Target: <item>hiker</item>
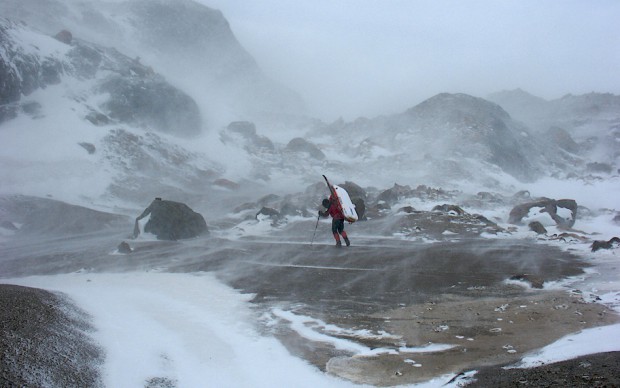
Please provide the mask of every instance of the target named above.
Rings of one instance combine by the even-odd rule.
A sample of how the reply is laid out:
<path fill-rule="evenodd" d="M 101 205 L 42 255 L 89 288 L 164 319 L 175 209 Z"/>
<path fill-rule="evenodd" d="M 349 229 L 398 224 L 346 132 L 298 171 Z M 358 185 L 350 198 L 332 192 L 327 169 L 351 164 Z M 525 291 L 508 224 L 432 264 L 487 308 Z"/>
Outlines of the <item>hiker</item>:
<path fill-rule="evenodd" d="M 338 204 L 336 199 L 331 195 L 329 199 L 325 198 L 322 202 L 322 206 L 327 210 L 323 212 L 319 209 L 319 216 L 323 217 L 327 217 L 331 215 L 332 219 L 332 232 L 334 237 L 336 241 L 336 247 L 341 247 L 342 245 L 340 238 L 341 234 L 346 244 L 346 246 L 350 246 L 350 242 L 348 238 L 347 234 L 344 230 L 344 215 Z"/>

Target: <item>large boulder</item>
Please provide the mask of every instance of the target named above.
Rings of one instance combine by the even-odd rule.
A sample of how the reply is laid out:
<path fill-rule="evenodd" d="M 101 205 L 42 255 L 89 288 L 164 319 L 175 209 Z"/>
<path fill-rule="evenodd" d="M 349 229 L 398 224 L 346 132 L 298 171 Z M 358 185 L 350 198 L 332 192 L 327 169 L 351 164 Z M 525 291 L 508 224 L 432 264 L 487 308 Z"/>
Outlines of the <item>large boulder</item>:
<path fill-rule="evenodd" d="M 188 206 L 182 203 L 156 198 L 136 220 L 134 230 L 134 237 L 136 237 L 142 232 L 155 234 L 158 240 L 173 240 L 193 238 L 204 234 L 208 234 L 208 230 L 206 222 L 202 215 L 194 211 Z M 147 219 L 142 229 L 140 220 Z"/>
<path fill-rule="evenodd" d="M 395 183 L 393 187 L 384 191 L 380 193 L 377 199 L 379 201 L 383 201 L 391 205 L 395 204 L 395 203 L 404 198 L 412 196 L 411 195 L 412 190 L 408 185 L 402 186 Z"/>
<path fill-rule="evenodd" d="M 285 151 L 296 153 L 304 153 L 315 159 L 320 160 L 324 160 L 326 157 L 324 153 L 314 144 L 302 138 L 294 138 L 289 142 L 285 148 Z"/>
<path fill-rule="evenodd" d="M 347 181 L 343 184 L 338 185 L 346 190 L 350 197 L 351 201 L 354 205 L 359 220 L 366 220 L 366 204 L 367 194 L 365 190 L 360 186 L 355 183 L 350 181 Z"/>
<path fill-rule="evenodd" d="M 577 215 L 577 204 L 575 200 L 569 199 L 564 199 L 556 200 L 547 198 L 543 198 L 538 200 L 517 205 L 511 210 L 508 222 L 512 224 L 521 224 L 525 221 L 530 222 L 537 221 L 547 226 L 551 226 L 554 222 L 558 227 L 566 229 L 571 228 L 575 223 Z"/>

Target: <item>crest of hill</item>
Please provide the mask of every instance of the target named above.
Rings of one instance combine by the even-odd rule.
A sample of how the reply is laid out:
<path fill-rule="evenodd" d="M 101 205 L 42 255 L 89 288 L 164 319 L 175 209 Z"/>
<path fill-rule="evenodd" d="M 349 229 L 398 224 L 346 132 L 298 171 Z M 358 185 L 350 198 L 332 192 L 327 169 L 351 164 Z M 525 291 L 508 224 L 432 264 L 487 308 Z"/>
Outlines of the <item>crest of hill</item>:
<path fill-rule="evenodd" d="M 568 94 L 558 99 L 546 100 L 519 89 L 509 91 L 502 91 L 489 95 L 488 99 L 500 105 L 516 119 L 522 121 L 534 130 L 539 131 L 545 131 L 553 126 L 560 126 L 574 134 L 578 134 L 583 127 L 594 123 L 597 127 L 606 126 L 620 121 L 620 96 L 609 93 L 591 93 L 580 95 Z"/>
<path fill-rule="evenodd" d="M 359 136 L 368 136 L 367 141 L 377 144 L 387 149 L 405 153 L 409 156 L 422 155 L 437 161 L 459 161 L 462 165 L 464 159 L 477 160 L 494 165 L 520 180 L 527 181 L 534 179 L 542 173 L 544 158 L 526 126 L 516 121 L 500 106 L 484 99 L 464 94 L 441 93 L 399 114 L 369 119 L 359 119 L 351 123 L 335 122 L 328 130 L 335 132 L 346 132 L 355 133 Z"/>

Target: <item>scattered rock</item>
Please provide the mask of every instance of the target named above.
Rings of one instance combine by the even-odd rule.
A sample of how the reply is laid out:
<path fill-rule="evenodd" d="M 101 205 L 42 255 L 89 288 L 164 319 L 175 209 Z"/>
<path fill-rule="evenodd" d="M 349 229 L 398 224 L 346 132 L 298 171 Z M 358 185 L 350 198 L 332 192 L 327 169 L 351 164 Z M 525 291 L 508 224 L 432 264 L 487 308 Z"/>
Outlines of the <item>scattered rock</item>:
<path fill-rule="evenodd" d="M 265 216 L 270 218 L 274 220 L 277 220 L 281 218 L 281 213 L 275 209 L 267 207 L 262 207 L 256 214 L 255 218 L 260 221 L 261 216 Z"/>
<path fill-rule="evenodd" d="M 132 252 L 132 249 L 129 244 L 125 241 L 121 242 L 117 247 L 118 253 L 124 254 L 128 254 Z"/>
<path fill-rule="evenodd" d="M 213 183 L 214 185 L 225 188 L 231 190 L 238 190 L 241 186 L 237 183 L 224 178 L 219 178 L 221 179 L 216 179 Z"/>
<path fill-rule="evenodd" d="M 99 112 L 98 112 L 93 111 L 88 113 L 85 117 L 85 119 L 92 123 L 93 125 L 97 126 L 101 126 L 106 125 L 110 123 L 110 118 L 104 114 Z"/>
<path fill-rule="evenodd" d="M 285 222 L 285 218 L 280 212 L 275 209 L 268 207 L 262 207 L 256 214 L 255 219 L 260 222 L 266 221 L 270 222 L 271 226 L 278 227 L 283 222 Z"/>
<path fill-rule="evenodd" d="M 433 208 L 432 211 L 437 211 L 445 213 L 451 213 L 455 215 L 460 215 L 458 216 L 465 214 L 465 211 L 461 208 L 460 207 L 455 205 L 444 204 L 442 205 L 438 205 Z"/>
<path fill-rule="evenodd" d="M 592 253 L 593 252 L 594 252 L 601 249 L 612 249 L 617 247 L 620 246 L 620 238 L 616 237 L 614 237 L 607 241 L 601 240 L 594 241 L 591 246 Z"/>
<path fill-rule="evenodd" d="M 282 205 L 280 209 L 280 214 L 286 216 L 298 216 L 307 217 L 310 215 L 305 207 L 300 207 L 289 201 L 285 201 Z"/>
<path fill-rule="evenodd" d="M 545 280 L 539 277 L 527 274 L 519 274 L 511 277 L 510 276 L 510 280 L 516 280 L 528 282 L 533 288 L 542 289 Z"/>
<path fill-rule="evenodd" d="M 530 222 L 528 225 L 530 229 L 538 234 L 546 234 L 547 232 L 546 228 L 538 221 L 532 221 L 534 222 Z"/>
<path fill-rule="evenodd" d="M 351 199 L 352 202 L 355 207 L 356 212 L 358 216 L 358 220 L 361 221 L 367 220 L 366 215 L 366 207 L 364 199 L 363 199 L 359 197 L 356 197 Z"/>
<path fill-rule="evenodd" d="M 396 212 L 401 212 L 405 213 L 410 214 L 415 212 L 415 208 L 414 208 L 411 206 L 406 206 L 401 208 Z"/>
<path fill-rule="evenodd" d="M 512 200 L 516 202 L 519 202 L 527 200 L 531 198 L 531 195 L 529 191 L 525 190 L 520 190 L 522 191 L 519 191 L 512 196 Z"/>
<path fill-rule="evenodd" d="M 72 42 L 73 37 L 71 32 L 67 30 L 61 30 L 61 31 L 57 33 L 54 37 L 54 38 L 63 43 L 70 45 Z"/>
<path fill-rule="evenodd" d="M 306 153 L 314 159 L 323 160 L 326 158 L 325 154 L 314 144 L 302 138 L 294 138 L 289 142 L 285 148 L 285 150 L 292 152 L 300 153 L 301 152 Z"/>
<path fill-rule="evenodd" d="M 594 163 L 589 163 L 586 165 L 587 171 L 595 173 L 602 173 L 611 174 L 613 170 L 613 167 L 607 163 L 592 162 Z"/>
<path fill-rule="evenodd" d="M 391 205 L 397 202 L 401 199 L 411 196 L 412 189 L 408 185 L 402 186 L 395 183 L 393 187 L 382 192 L 378 195 L 377 201 L 383 201 L 386 203 Z"/>
<path fill-rule="evenodd" d="M 89 154 L 94 154 L 96 151 L 96 147 L 91 143 L 81 142 L 77 144 L 79 145 L 85 149 Z"/>

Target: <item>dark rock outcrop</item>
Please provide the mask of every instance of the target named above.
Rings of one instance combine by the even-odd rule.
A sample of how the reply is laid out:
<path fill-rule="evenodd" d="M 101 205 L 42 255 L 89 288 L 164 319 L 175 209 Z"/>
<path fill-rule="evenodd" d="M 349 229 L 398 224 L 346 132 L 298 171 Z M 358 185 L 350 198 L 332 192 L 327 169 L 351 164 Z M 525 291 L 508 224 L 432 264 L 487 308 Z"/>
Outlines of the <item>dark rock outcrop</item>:
<path fill-rule="evenodd" d="M 356 197 L 351 199 L 352 202 L 355 207 L 355 210 L 358 216 L 358 220 L 363 221 L 367 219 L 366 214 L 366 205 L 364 199 L 363 199 L 359 197 Z"/>
<path fill-rule="evenodd" d="M 136 218 L 134 229 L 134 237 L 137 237 L 140 233 L 139 221 L 150 215 L 150 217 L 144 226 L 143 232 L 155 234 L 159 240 L 175 240 L 192 238 L 209 233 L 206 222 L 202 215 L 194 211 L 185 204 L 177 202 L 156 198 L 145 210 L 141 215 Z"/>
<path fill-rule="evenodd" d="M 194 100 L 186 94 L 170 85 L 161 78 L 157 77 L 145 77 L 118 75 L 110 77 L 100 85 L 100 91 L 109 94 L 110 98 L 102 107 L 110 118 L 135 125 L 147 127 L 163 132 L 184 136 L 194 136 L 201 132 L 202 121 L 199 108 Z"/>
<path fill-rule="evenodd" d="M 70 31 L 66 30 L 61 30 L 53 37 L 56 39 L 61 42 L 66 44 L 69 45 L 72 43 L 73 37 L 72 33 Z"/>
<path fill-rule="evenodd" d="M 401 208 L 396 212 L 401 212 L 409 214 L 413 213 L 417 210 L 411 206 L 406 206 Z"/>
<path fill-rule="evenodd" d="M 286 151 L 297 153 L 305 153 L 314 159 L 323 160 L 326 158 L 325 154 L 314 144 L 300 137 L 291 139 L 285 148 Z"/>
<path fill-rule="evenodd" d="M 399 200 L 403 198 L 412 196 L 411 193 L 412 191 L 409 185 L 402 186 L 395 183 L 393 187 L 382 192 L 381 192 L 377 198 L 377 201 L 383 201 L 391 205 L 395 204 Z"/>
<path fill-rule="evenodd" d="M 575 223 L 577 216 L 577 204 L 575 200 L 567 199 L 554 200 L 552 199 L 544 198 L 539 200 L 520 204 L 515 206 L 510 212 L 508 222 L 512 224 L 522 224 L 522 219 L 528 215 L 531 209 L 538 208 L 540 213 L 547 213 L 556 223 L 559 228 L 571 228 Z M 567 218 L 559 214 L 558 211 L 561 208 L 571 212 L 570 216 Z"/>
<path fill-rule="evenodd" d="M 117 248 L 118 253 L 124 254 L 128 254 L 132 252 L 132 249 L 129 244 L 125 241 L 124 241 L 120 243 Z"/>
<path fill-rule="evenodd" d="M 538 221 L 532 221 L 534 222 L 530 222 L 528 225 L 530 229 L 531 230 L 538 234 L 546 234 L 547 232 L 546 228 Z"/>
<path fill-rule="evenodd" d="M 270 218 L 274 220 L 279 220 L 281 217 L 281 213 L 275 209 L 267 207 L 263 207 L 256 213 L 255 218 L 258 220 L 261 216 L 265 216 Z"/>
<path fill-rule="evenodd" d="M 601 249 L 611 249 L 620 246 L 620 238 L 616 237 L 614 237 L 607 241 L 601 240 L 594 241 L 591 246 L 592 253 L 593 252 L 594 252 Z"/>
<path fill-rule="evenodd" d="M 436 211 L 446 213 L 451 213 L 455 215 L 464 215 L 465 211 L 457 205 L 444 204 L 442 205 L 438 205 L 434 207 L 433 207 L 432 211 Z"/>
<path fill-rule="evenodd" d="M 285 222 L 285 219 L 282 213 L 277 210 L 276 209 L 264 206 L 256 213 L 255 218 L 258 222 L 266 221 L 270 222 L 271 226 L 275 227 L 279 226 L 283 222 Z"/>
<path fill-rule="evenodd" d="M 349 195 L 352 200 L 355 198 L 360 198 L 364 200 L 366 200 L 367 196 L 366 190 L 365 190 L 360 186 L 355 183 L 350 181 L 346 181 L 345 183 L 341 184 L 339 184 L 339 186 L 345 189 Z"/>
<path fill-rule="evenodd" d="M 358 220 L 366 220 L 366 204 L 367 194 L 365 190 L 360 186 L 355 183 L 350 181 L 346 181 L 345 183 L 338 185 L 345 189 L 349 195 L 351 201 L 355 207 L 356 212 L 358 216 Z"/>

